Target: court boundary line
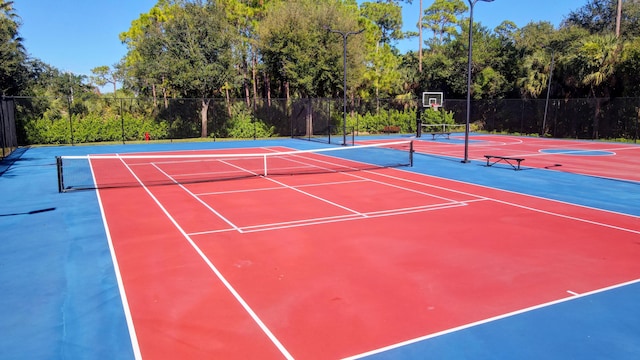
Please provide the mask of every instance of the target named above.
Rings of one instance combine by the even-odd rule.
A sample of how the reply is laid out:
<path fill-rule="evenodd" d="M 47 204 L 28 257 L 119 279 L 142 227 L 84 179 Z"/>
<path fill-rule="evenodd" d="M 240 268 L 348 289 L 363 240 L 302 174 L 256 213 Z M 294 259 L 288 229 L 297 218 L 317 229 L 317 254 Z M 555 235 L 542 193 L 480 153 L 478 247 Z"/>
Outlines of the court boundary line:
<path fill-rule="evenodd" d="M 476 196 L 471 196 L 472 199 L 465 201 L 458 201 L 407 187 L 349 173 L 344 174 L 357 179 L 349 182 L 336 182 L 299 185 L 289 185 L 267 176 L 261 176 L 249 170 L 228 162 L 221 159 L 221 162 L 227 165 L 277 184 L 281 186 L 280 188 L 264 188 L 240 190 L 244 192 L 285 189 L 289 189 L 344 210 L 352 214 L 297 220 L 287 222 L 262 224 L 246 226 L 237 226 L 198 197 L 203 195 L 195 194 L 177 181 L 168 173 L 152 162 L 151 165 L 214 213 L 231 225 L 237 231 L 241 233 L 276 230 L 280 229 L 314 225 L 333 222 L 361 219 L 372 217 L 392 216 L 425 211 L 429 211 L 469 205 L 466 203 L 482 200 L 486 200 Z M 342 205 L 299 189 L 301 187 L 329 185 L 339 183 L 360 182 L 370 182 L 422 195 L 447 201 L 449 203 L 424 205 L 406 208 L 380 210 L 369 212 L 362 212 L 354 210 Z M 325 159 L 319 159 L 306 157 L 297 153 L 292 157 L 304 159 L 305 161 L 284 158 L 288 161 L 300 164 L 306 167 L 311 167 L 336 172 L 338 171 L 317 165 L 317 163 L 335 165 L 348 169 L 355 169 L 345 164 L 330 162 Z M 228 229 L 215 229 L 217 230 L 193 232 L 188 235 L 201 235 L 224 232 Z M 282 152 L 270 148 L 266 151 L 271 151 L 274 155 L 279 153 L 290 154 L 292 151 Z M 364 170 L 365 173 L 376 175 L 373 171 Z M 342 160 L 353 161 L 353 160 L 339 158 Z M 398 178 L 392 178 L 396 180 L 405 180 Z M 321 154 L 323 158 L 327 155 Z"/>
<path fill-rule="evenodd" d="M 333 217 L 306 219 L 280 223 L 274 223 L 245 226 L 239 226 L 229 220 L 194 193 L 161 168 L 154 162 L 144 165 L 150 165 L 158 171 L 217 216 L 232 227 L 231 229 L 220 229 L 190 233 L 185 233 L 190 236 L 210 234 L 235 230 L 240 233 L 278 230 L 286 228 L 306 226 L 335 222 L 369 218 L 370 217 L 392 216 L 425 211 L 429 211 L 461 206 L 466 206 L 468 202 L 478 201 L 478 196 L 472 196 L 472 199 L 465 201 L 459 201 L 428 193 L 394 184 L 384 182 L 377 180 L 348 173 L 345 174 L 363 182 L 368 181 L 379 184 L 447 201 L 448 203 L 425 205 L 407 208 L 381 210 L 363 213 L 346 207 L 331 201 L 298 189 L 294 186 L 285 184 L 272 178 L 258 175 L 258 177 L 280 185 L 280 188 L 266 188 L 270 190 L 281 189 L 289 189 L 352 213 Z M 325 160 L 309 158 L 297 154 L 293 155 L 309 161 L 336 165 Z M 129 170 L 140 184 L 145 185 L 128 165 L 125 161 L 127 158 L 119 159 Z M 222 160 L 221 162 L 253 175 L 257 175 L 252 171 Z M 327 169 L 314 164 L 309 164 L 299 161 L 288 159 L 286 160 L 316 168 Z M 376 175 L 374 171 L 363 170 L 367 173 Z M 353 169 L 346 165 L 336 164 L 348 169 Z M 252 191 L 263 191 L 265 188 L 259 188 Z M 276 154 L 276 150 L 266 149 Z M 317 187 L 323 184 L 312 184 Z M 340 160 L 353 161 L 347 159 Z M 394 179 L 401 180 L 399 177 Z"/>
<path fill-rule="evenodd" d="M 378 354 L 395 349 L 438 337 L 457 332 L 504 319 L 563 303 L 576 300 L 612 290 L 640 283 L 640 278 L 626 282 L 617 284 L 583 293 L 540 304 L 481 320 L 462 325 L 445 330 L 400 342 L 358 354 L 342 358 L 342 360 L 354 360 Z"/>
<path fill-rule="evenodd" d="M 227 289 L 236 300 L 243 308 L 286 359 L 293 360 L 294 358 L 249 305 L 241 296 L 238 292 L 217 268 L 213 263 L 204 253 L 191 237 L 190 237 L 155 196 L 134 172 L 130 168 L 124 159 L 120 159 L 123 164 L 134 177 L 145 191 L 151 198 L 175 227 L 189 243 L 200 257 Z"/>
<path fill-rule="evenodd" d="M 142 359 L 141 349 L 138 340 L 132 315 L 123 281 L 112 238 L 111 231 L 107 222 L 102 200 L 101 191 L 96 191 L 98 204 L 100 211 L 109 249 L 117 283 L 120 295 L 120 297 L 126 321 L 132 348 L 135 359 Z M 89 166 L 91 170 L 93 180 L 95 185 L 96 179 L 92 163 L 89 161 Z"/>
<path fill-rule="evenodd" d="M 405 187 L 394 184 L 383 182 L 378 180 L 357 175 L 353 173 L 343 173 L 349 176 L 368 181 L 395 188 L 423 195 L 429 196 L 451 202 L 457 202 L 457 201 L 447 198 L 423 192 L 422 191 Z M 321 163 L 334 165 L 334 164 L 324 160 L 306 158 L 300 155 L 294 155 L 294 156 L 309 160 L 316 161 Z M 379 173 L 369 170 L 361 170 L 366 173 L 376 175 Z M 346 165 L 337 164 L 338 166 L 342 166 L 348 169 L 354 169 Z M 329 170 L 331 169 L 315 166 L 325 170 Z M 393 178 L 397 180 L 401 180 L 403 179 L 397 178 Z M 349 161 L 354 161 L 350 160 L 346 159 Z"/>
<path fill-rule="evenodd" d="M 208 204 L 194 194 L 182 184 L 177 181 L 170 175 L 160 168 L 154 163 L 151 163 L 152 166 L 166 177 L 173 182 L 199 202 L 217 216 L 222 220 L 228 224 L 234 229 L 240 231 L 238 226 L 236 225 L 217 211 Z M 144 185 L 137 176 L 135 178 L 141 183 L 139 184 Z M 146 190 L 146 185 L 145 188 Z"/>
<path fill-rule="evenodd" d="M 409 171 L 402 169 L 395 169 L 399 171 L 405 171 L 411 174 L 425 176 L 447 181 L 456 182 L 462 184 L 494 190 L 508 193 L 538 199 L 579 207 L 596 211 L 598 211 L 634 218 L 640 219 L 640 215 L 629 214 L 611 210 L 599 208 L 581 204 L 573 203 L 561 200 L 534 195 L 532 194 L 522 193 L 506 189 L 499 188 L 481 184 L 467 182 L 465 181 L 449 178 L 445 178 L 440 176 L 418 172 Z M 471 194 L 467 192 L 445 188 L 440 186 L 436 186 L 405 179 L 399 178 L 400 179 L 438 188 L 444 190 L 454 191 L 460 194 L 476 197 L 480 197 L 477 195 Z M 384 176 L 391 176 L 384 174 L 378 174 Z M 491 198 L 481 197 L 490 200 L 492 200 Z"/>
<path fill-rule="evenodd" d="M 267 176 L 260 176 L 267 180 L 280 185 L 284 188 L 286 188 L 300 193 L 337 207 L 354 214 L 360 216 L 367 217 L 360 212 L 329 200 L 309 193 L 283 183 L 272 178 Z M 228 165 L 239 169 L 254 175 L 259 175 L 247 169 L 242 168 L 233 164 L 228 163 L 225 161 L 221 161 Z"/>
<path fill-rule="evenodd" d="M 402 209 L 381 210 L 376 212 L 364 213 L 368 216 L 359 216 L 355 214 L 332 217 L 297 220 L 288 222 L 252 225 L 241 228 L 243 233 L 249 233 L 269 231 L 300 227 L 339 222 L 369 219 L 381 217 L 394 216 L 420 212 L 424 212 L 448 209 L 451 208 L 467 206 L 467 203 L 449 203 L 428 205 Z M 197 236 L 223 232 L 232 231 L 232 229 L 226 230 L 215 230 L 192 233 L 193 236 Z M 481 200 L 473 200 L 469 202 L 483 201 Z"/>
<path fill-rule="evenodd" d="M 230 194 L 237 193 L 265 191 L 276 190 L 282 189 L 282 187 L 264 187 L 266 188 L 247 189 L 233 190 L 212 192 L 196 193 L 194 195 L 201 196 L 208 196 Z M 295 187 L 301 187 L 299 188 L 310 187 L 316 187 L 328 185 L 335 185 L 360 182 L 364 182 L 367 180 L 352 180 L 348 181 L 338 181 L 322 183 L 305 184 L 301 185 L 295 185 Z"/>
<path fill-rule="evenodd" d="M 507 205 L 545 214 L 591 224 L 631 233 L 640 234 L 640 230 L 629 229 L 610 224 L 605 223 L 581 218 L 549 211 L 511 202 L 489 197 L 483 197 L 484 199 L 501 203 Z M 430 175 L 423 174 L 421 175 L 428 176 L 444 180 L 452 181 L 464 184 L 483 187 L 489 189 L 500 191 L 543 200 L 561 203 L 567 205 L 580 207 L 596 211 L 600 211 L 620 215 L 624 215 L 635 218 L 640 218 L 639 216 L 621 213 L 585 206 L 583 205 L 570 203 L 557 200 L 540 197 L 528 194 L 518 193 L 511 191 L 477 184 L 473 184 L 451 179 L 448 179 Z M 454 191 L 468 196 L 479 197 L 478 195 L 471 194 L 467 192 L 449 189 L 449 191 Z M 392 177 L 392 176 L 384 174 L 379 175 Z M 439 188 L 446 190 L 448 189 L 437 186 Z M 431 186 L 433 185 L 423 184 L 426 186 Z"/>
<path fill-rule="evenodd" d="M 534 157 L 544 159 L 545 156 L 572 156 L 571 151 L 563 153 L 542 153 L 541 150 L 559 147 L 574 147 L 581 148 L 586 147 L 586 149 L 572 151 L 577 154 L 589 151 L 604 151 L 614 153 L 600 156 L 622 156 L 617 152 L 638 151 L 640 147 L 634 144 L 609 142 L 593 142 L 584 140 L 566 139 L 545 139 L 525 137 L 525 141 L 518 143 L 510 143 L 504 142 L 500 144 L 496 140 L 497 146 L 504 146 L 495 150 L 502 151 L 512 151 L 509 146 L 524 144 L 526 146 L 539 147 L 535 153 L 517 154 L 509 156 L 522 157 Z M 446 143 L 440 142 L 441 149 L 434 152 L 427 151 L 435 147 L 422 145 L 418 142 L 414 143 L 415 154 L 419 154 L 425 156 L 433 156 L 441 158 L 447 158 L 460 159 L 457 155 L 458 148 L 454 154 L 454 149 L 448 150 L 452 147 L 459 147 L 459 143 Z M 524 168 L 529 169 L 545 170 L 598 178 L 606 180 L 619 181 L 634 184 L 640 184 L 640 181 L 622 177 L 613 177 L 602 174 L 589 173 L 589 169 L 585 169 L 582 165 L 579 170 L 564 171 L 557 169 L 551 169 L 547 167 L 537 167 L 527 166 Z M 478 144 L 474 143 L 471 147 L 482 148 L 489 150 L 491 145 Z M 509 138 L 514 138 L 514 136 L 489 134 L 485 135 L 480 134 L 476 134 L 477 137 L 488 136 L 501 136 Z M 594 144 L 599 144 L 606 145 L 606 148 L 593 148 Z M 470 160 L 484 162 L 483 158 L 471 157 Z M 431 140 L 415 139 L 431 144 Z M 489 143 L 492 141 L 481 140 Z M 586 157 L 591 155 L 583 155 Z"/>

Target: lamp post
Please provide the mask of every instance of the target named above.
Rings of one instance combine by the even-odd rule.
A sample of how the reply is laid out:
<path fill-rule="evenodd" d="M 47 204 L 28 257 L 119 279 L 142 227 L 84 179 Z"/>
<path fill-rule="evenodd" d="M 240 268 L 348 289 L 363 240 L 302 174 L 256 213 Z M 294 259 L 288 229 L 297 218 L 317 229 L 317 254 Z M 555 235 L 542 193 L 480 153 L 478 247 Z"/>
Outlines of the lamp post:
<path fill-rule="evenodd" d="M 464 158 L 463 163 L 468 163 L 468 146 L 469 142 L 470 122 L 471 100 L 471 82 L 472 60 L 472 47 L 473 39 L 472 35 L 473 29 L 473 13 L 474 5 L 479 1 L 488 2 L 492 2 L 495 0 L 468 0 L 470 7 L 469 29 L 468 52 L 468 67 L 467 90 L 467 107 L 466 118 L 465 137 Z"/>
<path fill-rule="evenodd" d="M 546 98 L 544 113 L 542 128 L 541 133 L 541 137 L 545 137 L 544 136 L 546 132 L 546 123 L 548 111 L 549 100 L 551 87 L 551 83 L 553 74 L 554 67 L 555 51 L 552 47 L 551 50 L 551 59 L 549 76 L 548 83 Z"/>
<path fill-rule="evenodd" d="M 347 110 L 346 106 L 347 100 L 347 37 L 350 35 L 356 35 L 361 33 L 365 30 L 363 29 L 355 32 L 351 31 L 344 31 L 334 30 L 327 26 L 323 26 L 327 31 L 335 33 L 342 35 L 343 39 L 343 74 L 344 72 L 343 81 L 343 131 L 343 146 L 346 146 L 346 118 Z"/>

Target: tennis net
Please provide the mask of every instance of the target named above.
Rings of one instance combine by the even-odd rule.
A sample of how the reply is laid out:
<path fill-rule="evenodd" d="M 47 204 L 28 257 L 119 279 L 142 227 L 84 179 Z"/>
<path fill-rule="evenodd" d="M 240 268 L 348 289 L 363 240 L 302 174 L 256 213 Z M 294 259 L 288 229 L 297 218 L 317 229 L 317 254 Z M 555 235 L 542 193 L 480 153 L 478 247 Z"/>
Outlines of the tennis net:
<path fill-rule="evenodd" d="M 59 192 L 89 189 L 142 186 L 150 186 L 220 181 L 262 176 L 273 176 L 358 171 L 389 167 L 413 166 L 413 142 L 409 140 L 401 141 L 345 147 L 336 147 L 306 150 L 279 151 L 263 149 L 258 153 L 229 153 L 228 150 L 205 153 L 174 154 L 168 153 L 67 156 L 56 157 Z"/>

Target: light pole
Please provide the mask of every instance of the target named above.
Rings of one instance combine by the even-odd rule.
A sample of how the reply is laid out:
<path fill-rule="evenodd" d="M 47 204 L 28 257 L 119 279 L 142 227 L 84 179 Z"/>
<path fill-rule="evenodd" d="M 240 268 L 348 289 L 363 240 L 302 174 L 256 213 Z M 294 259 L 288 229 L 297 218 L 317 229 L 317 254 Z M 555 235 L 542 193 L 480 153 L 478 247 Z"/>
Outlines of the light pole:
<path fill-rule="evenodd" d="M 467 103 L 466 120 L 465 135 L 464 158 L 463 163 L 468 163 L 468 146 L 469 142 L 470 122 L 471 100 L 471 82 L 472 60 L 472 48 L 473 38 L 472 34 L 473 30 L 473 13 L 474 5 L 479 1 L 488 2 L 492 2 L 495 0 L 468 0 L 470 7 L 469 29 L 468 52 L 468 67 L 467 90 Z"/>
<path fill-rule="evenodd" d="M 347 110 L 346 106 L 347 96 L 347 37 L 350 35 L 356 35 L 361 33 L 365 30 L 363 29 L 355 32 L 351 31 L 344 31 L 334 30 L 327 26 L 323 27 L 328 31 L 342 35 L 343 39 L 343 71 L 344 75 L 343 80 L 343 118 L 343 146 L 346 146 L 346 118 Z"/>
<path fill-rule="evenodd" d="M 546 132 L 546 123 L 548 111 L 549 100 L 551 87 L 551 83 L 553 74 L 554 67 L 555 51 L 552 47 L 551 50 L 551 59 L 550 68 L 546 98 L 544 113 L 543 122 L 542 126 L 541 137 L 545 137 L 544 136 Z"/>

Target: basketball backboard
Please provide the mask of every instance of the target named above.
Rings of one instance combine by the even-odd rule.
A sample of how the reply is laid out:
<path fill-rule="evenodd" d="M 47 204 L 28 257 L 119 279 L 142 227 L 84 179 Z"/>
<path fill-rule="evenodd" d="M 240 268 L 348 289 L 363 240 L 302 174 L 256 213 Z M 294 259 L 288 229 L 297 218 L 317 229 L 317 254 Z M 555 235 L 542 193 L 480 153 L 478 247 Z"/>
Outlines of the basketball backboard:
<path fill-rule="evenodd" d="M 443 106 L 444 98 L 443 92 L 423 92 L 422 101 L 422 106 L 426 108 L 431 108 L 436 110 L 442 107 Z"/>

